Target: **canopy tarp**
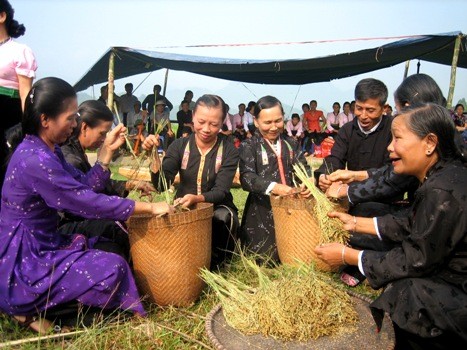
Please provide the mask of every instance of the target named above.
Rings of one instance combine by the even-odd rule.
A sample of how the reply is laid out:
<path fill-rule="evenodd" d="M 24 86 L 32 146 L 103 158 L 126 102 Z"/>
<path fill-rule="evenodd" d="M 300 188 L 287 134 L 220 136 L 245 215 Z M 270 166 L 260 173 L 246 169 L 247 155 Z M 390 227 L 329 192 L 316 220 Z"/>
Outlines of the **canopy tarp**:
<path fill-rule="evenodd" d="M 108 78 L 109 57 L 111 53 L 115 53 L 114 79 L 119 79 L 164 68 L 183 71 L 234 81 L 267 84 L 300 85 L 309 83 L 329 81 L 334 79 L 343 78 L 389 67 L 411 59 L 417 59 L 447 65 L 452 65 L 454 46 L 457 37 L 461 36 L 461 43 L 457 67 L 467 68 L 467 54 L 466 37 L 460 31 L 442 34 L 413 36 L 376 47 L 355 51 L 320 57 L 301 59 L 262 60 L 254 59 L 233 59 L 177 54 L 124 47 L 111 47 L 74 86 L 77 91 L 82 91 L 93 85 L 106 82 Z"/>

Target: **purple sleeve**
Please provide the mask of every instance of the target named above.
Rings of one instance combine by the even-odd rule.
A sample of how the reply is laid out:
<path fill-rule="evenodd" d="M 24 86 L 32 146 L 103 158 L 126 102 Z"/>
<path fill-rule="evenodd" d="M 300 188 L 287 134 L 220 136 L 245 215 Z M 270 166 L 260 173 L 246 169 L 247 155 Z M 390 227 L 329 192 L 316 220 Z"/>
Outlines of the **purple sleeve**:
<path fill-rule="evenodd" d="M 114 196 L 110 196 L 94 192 L 88 185 L 82 183 L 72 176 L 76 174 L 68 172 L 70 166 L 65 166 L 61 162 L 59 158 L 52 157 L 47 154 L 41 154 L 39 161 L 36 157 L 31 157 L 27 158 L 21 163 L 22 171 L 22 180 L 26 188 L 30 188 L 31 192 L 40 195 L 47 205 L 52 208 L 71 213 L 89 219 L 98 219 L 127 220 L 134 210 L 134 201 Z M 104 174 L 99 174 L 100 171 L 96 166 L 93 172 L 91 169 L 91 177 L 85 177 L 90 182 L 94 176 L 97 181 L 101 181 Z"/>
<path fill-rule="evenodd" d="M 101 166 L 97 164 L 90 169 L 87 173 L 84 173 L 66 161 L 62 152 L 61 148 L 57 146 L 55 149 L 55 152 L 59 159 L 65 171 L 69 173 L 74 179 L 83 184 L 91 188 L 95 192 L 103 192 L 107 183 L 110 181 L 110 171 L 105 171 Z"/>

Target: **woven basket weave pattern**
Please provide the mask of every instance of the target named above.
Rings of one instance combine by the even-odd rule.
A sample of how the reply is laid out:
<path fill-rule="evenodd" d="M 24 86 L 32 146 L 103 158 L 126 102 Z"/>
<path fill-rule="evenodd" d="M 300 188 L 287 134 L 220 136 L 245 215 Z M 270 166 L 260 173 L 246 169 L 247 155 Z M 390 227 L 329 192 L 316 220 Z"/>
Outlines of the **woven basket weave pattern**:
<path fill-rule="evenodd" d="M 151 216 L 132 216 L 128 222 L 130 235 L 131 255 L 134 267 L 136 281 L 142 294 L 147 295 L 149 300 L 162 306 L 166 305 L 187 306 L 197 300 L 205 284 L 198 275 L 200 268 L 209 267 L 211 256 L 212 224 L 213 208 L 212 204 L 204 203 L 199 203 L 194 210 L 182 212 L 158 218 Z"/>
<path fill-rule="evenodd" d="M 330 271 L 331 267 L 319 259 L 313 249 L 319 244 L 321 233 L 317 220 L 313 211 L 314 200 L 294 197 L 283 197 L 271 196 L 271 203 L 274 220 L 277 247 L 280 259 L 282 263 L 291 264 L 296 264 L 297 260 L 302 261 L 307 263 L 314 262 L 317 268 L 324 271 Z"/>

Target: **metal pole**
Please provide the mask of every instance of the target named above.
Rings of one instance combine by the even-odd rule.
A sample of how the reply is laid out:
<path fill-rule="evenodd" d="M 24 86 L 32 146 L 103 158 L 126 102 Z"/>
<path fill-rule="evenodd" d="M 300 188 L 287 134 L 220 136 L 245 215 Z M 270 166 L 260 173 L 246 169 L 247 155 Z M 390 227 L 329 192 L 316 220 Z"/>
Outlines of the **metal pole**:
<path fill-rule="evenodd" d="M 113 50 L 112 51 L 109 58 L 109 62 L 108 83 L 108 97 L 107 104 L 108 108 L 112 111 L 114 110 L 114 105 L 113 107 L 114 101 L 113 102 L 114 90 L 114 70 L 115 54 Z M 115 113 L 117 112 L 116 110 Z"/>
<path fill-rule="evenodd" d="M 405 64 L 404 76 L 403 79 L 407 78 L 408 74 L 409 67 L 410 63 L 410 60 L 407 60 Z"/>
<path fill-rule="evenodd" d="M 417 64 L 417 74 L 420 74 L 420 65 L 421 67 L 420 59 Z"/>
<path fill-rule="evenodd" d="M 451 73 L 449 89 L 447 101 L 447 108 L 451 108 L 452 106 L 452 102 L 455 85 L 456 76 L 456 72 L 461 40 L 463 35 L 459 35 L 456 39 L 455 45 L 454 48 L 453 58 L 451 68 Z"/>
<path fill-rule="evenodd" d="M 168 75 L 169 69 L 166 69 L 164 84 L 162 95 L 165 96 L 166 92 L 167 85 Z"/>

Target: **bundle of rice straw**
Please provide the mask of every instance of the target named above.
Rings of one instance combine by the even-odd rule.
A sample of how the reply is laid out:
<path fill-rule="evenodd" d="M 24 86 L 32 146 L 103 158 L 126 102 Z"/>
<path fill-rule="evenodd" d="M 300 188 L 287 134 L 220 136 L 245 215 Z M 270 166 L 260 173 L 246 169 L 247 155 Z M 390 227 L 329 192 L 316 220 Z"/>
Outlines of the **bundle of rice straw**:
<path fill-rule="evenodd" d="M 215 291 L 221 302 L 225 319 L 230 326 L 247 335 L 259 334 L 286 341 L 305 341 L 323 336 L 337 335 L 343 332 L 355 331 L 358 316 L 353 306 L 349 295 L 339 287 L 333 283 L 329 276 L 314 269 L 313 265 L 300 264 L 298 268 L 287 265 L 282 265 L 274 269 L 259 266 L 251 259 L 241 255 L 241 263 L 244 267 L 243 271 L 235 270 L 235 276 L 231 274 L 223 276 L 205 269 L 201 271 L 201 276 L 211 288 Z M 246 277 L 253 274 L 256 276 L 255 281 L 248 282 Z"/>
<path fill-rule="evenodd" d="M 315 201 L 314 212 L 317 221 L 321 231 L 320 243 L 327 243 L 336 242 L 346 244 L 349 238 L 349 232 L 343 229 L 343 226 L 340 220 L 335 218 L 330 218 L 327 214 L 331 211 L 338 211 L 339 209 L 335 203 L 331 202 L 321 190 L 315 186 L 313 180 L 308 177 L 306 170 L 302 164 L 295 164 L 293 168 L 296 176 L 306 187 L 310 192 Z"/>

